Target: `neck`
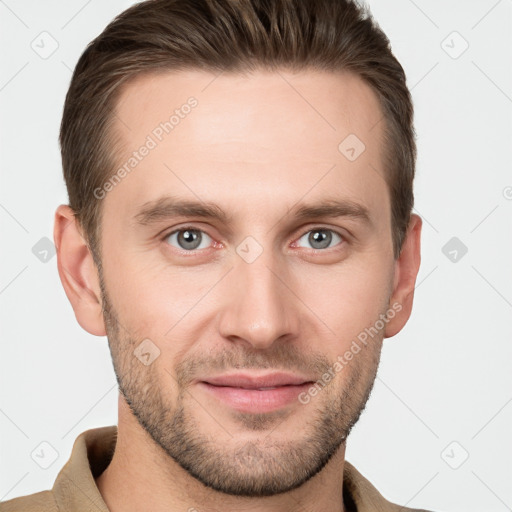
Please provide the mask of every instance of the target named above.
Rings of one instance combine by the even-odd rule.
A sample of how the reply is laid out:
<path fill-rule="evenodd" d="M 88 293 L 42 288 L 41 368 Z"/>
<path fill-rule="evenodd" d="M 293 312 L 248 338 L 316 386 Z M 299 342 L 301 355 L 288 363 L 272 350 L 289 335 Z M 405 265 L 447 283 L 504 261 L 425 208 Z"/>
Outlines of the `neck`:
<path fill-rule="evenodd" d="M 344 443 L 337 452 L 320 472 L 300 487 L 291 491 L 277 495 L 256 498 L 227 495 L 206 487 L 187 472 L 161 449 L 140 425 L 120 396 L 117 444 L 112 460 L 107 468 L 96 480 L 98 488 L 110 512 L 133 512 L 141 510 L 149 510 L 153 512 L 186 511 L 195 512 L 213 510 L 220 510 L 227 512 L 246 510 L 253 512 L 295 512 L 302 509 L 311 512 L 318 512 L 327 510 L 344 512 L 343 495 L 342 491 L 345 448 Z"/>

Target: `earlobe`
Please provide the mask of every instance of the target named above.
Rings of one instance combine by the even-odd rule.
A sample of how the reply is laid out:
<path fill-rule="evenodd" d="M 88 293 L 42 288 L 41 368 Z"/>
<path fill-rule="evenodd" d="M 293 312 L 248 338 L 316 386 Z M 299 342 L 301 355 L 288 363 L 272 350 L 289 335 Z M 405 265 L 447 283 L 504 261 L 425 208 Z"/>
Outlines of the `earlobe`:
<path fill-rule="evenodd" d="M 404 240 L 401 253 L 395 264 L 395 271 L 393 292 L 390 299 L 389 307 L 394 309 L 396 315 L 387 323 L 384 337 L 387 338 L 395 335 L 402 330 L 409 318 L 412 310 L 415 285 L 421 261 L 421 236 L 422 218 L 415 214 L 411 214 L 411 218 L 409 224 L 406 236 Z"/>
<path fill-rule="evenodd" d="M 98 336 L 106 336 L 102 311 L 101 292 L 98 273 L 88 246 L 81 234 L 79 226 L 72 209 L 67 205 L 59 205 L 55 213 L 54 232 L 54 241 L 56 248 L 58 272 L 66 294 L 73 308 L 77 320 L 81 327 L 91 334 Z"/>

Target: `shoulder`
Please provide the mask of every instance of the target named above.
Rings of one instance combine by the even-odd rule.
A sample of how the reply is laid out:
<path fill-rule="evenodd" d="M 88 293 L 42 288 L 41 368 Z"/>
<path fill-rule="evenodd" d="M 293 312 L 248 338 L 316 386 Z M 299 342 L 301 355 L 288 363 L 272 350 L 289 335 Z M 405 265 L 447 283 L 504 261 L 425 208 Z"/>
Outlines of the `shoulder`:
<path fill-rule="evenodd" d="M 389 507 L 389 512 L 437 512 L 430 510 L 424 509 L 410 508 L 389 502 L 388 501 Z"/>
<path fill-rule="evenodd" d="M 368 479 L 349 462 L 345 460 L 343 480 L 343 497 L 348 510 L 352 511 L 371 512 L 377 511 L 382 512 L 435 512 L 425 509 L 409 508 L 405 506 L 401 506 L 386 499 Z"/>
<path fill-rule="evenodd" d="M 59 510 L 54 497 L 53 492 L 49 490 L 45 490 L 32 494 L 11 499 L 6 501 L 0 502 L 0 512 L 58 512 Z"/>

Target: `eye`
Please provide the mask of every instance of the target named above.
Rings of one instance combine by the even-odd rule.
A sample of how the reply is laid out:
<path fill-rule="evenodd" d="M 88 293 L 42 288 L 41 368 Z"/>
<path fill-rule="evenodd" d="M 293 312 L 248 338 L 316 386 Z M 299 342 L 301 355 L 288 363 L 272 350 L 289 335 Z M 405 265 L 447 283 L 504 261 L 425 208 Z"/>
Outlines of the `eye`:
<path fill-rule="evenodd" d="M 163 239 L 171 244 L 175 243 L 177 248 L 186 251 L 191 251 L 208 248 L 211 243 L 211 238 L 204 231 L 189 227 L 185 227 L 167 234 Z M 206 242 L 206 245 L 201 246 L 205 239 L 210 240 L 210 244 Z"/>
<path fill-rule="evenodd" d="M 324 228 L 314 228 L 303 235 L 299 240 L 299 241 L 306 237 L 307 237 L 307 242 L 312 246 L 311 248 L 315 250 L 321 250 L 329 248 L 330 244 L 337 239 L 341 242 L 343 241 L 343 237 L 338 233 L 330 229 Z M 295 242 L 294 246 L 295 245 L 299 242 Z"/>

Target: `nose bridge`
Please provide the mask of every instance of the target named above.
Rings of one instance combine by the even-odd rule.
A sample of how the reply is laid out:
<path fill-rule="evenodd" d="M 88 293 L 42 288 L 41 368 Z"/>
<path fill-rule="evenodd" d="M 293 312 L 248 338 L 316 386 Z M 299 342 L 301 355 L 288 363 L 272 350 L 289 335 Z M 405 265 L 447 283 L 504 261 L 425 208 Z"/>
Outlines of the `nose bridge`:
<path fill-rule="evenodd" d="M 285 278 L 282 262 L 278 256 L 274 254 L 271 249 L 265 249 L 254 259 L 256 248 L 249 240 L 248 245 L 241 244 L 238 248 L 233 269 L 230 273 L 227 293 L 230 297 L 225 303 L 225 308 L 222 313 L 221 334 L 227 338 L 240 338 L 257 348 L 264 348 L 269 346 L 277 339 L 285 335 L 296 335 L 298 317 L 295 310 L 296 305 L 291 292 L 283 282 Z"/>

